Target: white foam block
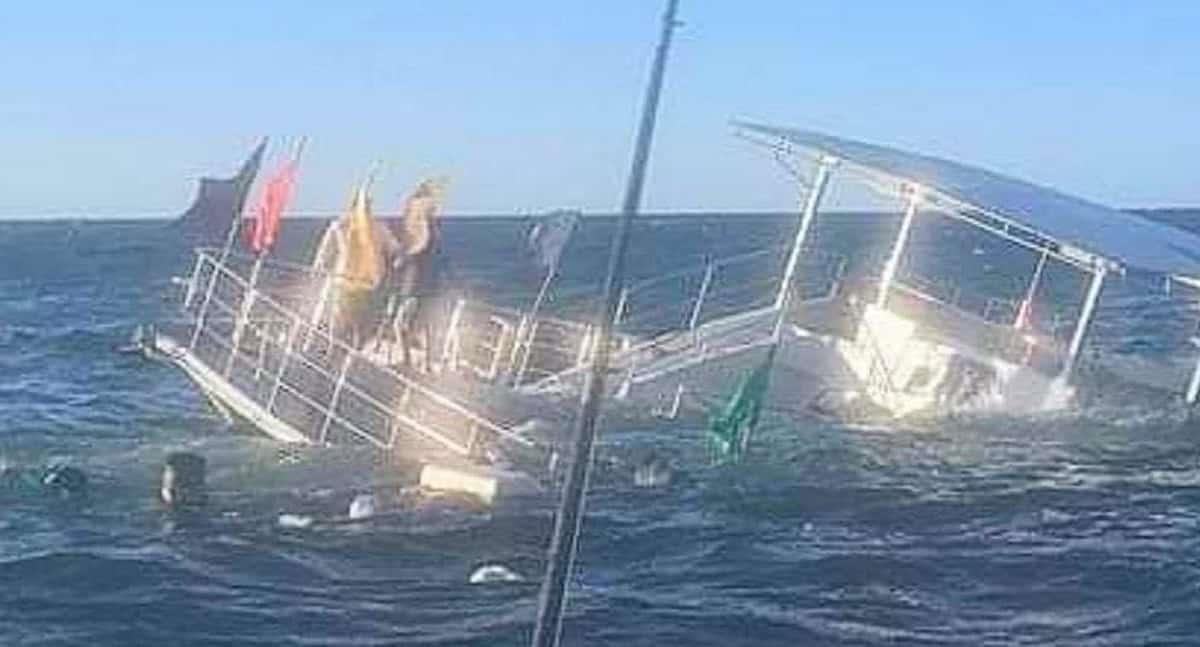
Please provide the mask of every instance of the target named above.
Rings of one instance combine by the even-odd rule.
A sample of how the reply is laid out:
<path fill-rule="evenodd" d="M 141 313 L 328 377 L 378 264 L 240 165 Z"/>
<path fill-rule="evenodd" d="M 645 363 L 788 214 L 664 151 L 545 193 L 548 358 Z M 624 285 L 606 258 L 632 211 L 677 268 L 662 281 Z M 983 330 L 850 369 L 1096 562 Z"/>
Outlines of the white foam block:
<path fill-rule="evenodd" d="M 501 497 L 528 495 L 537 493 L 540 489 L 537 483 L 529 476 L 521 473 L 481 467 L 467 467 L 427 464 L 422 469 L 420 477 L 420 485 L 428 489 L 468 494 L 478 499 L 487 505 L 492 505 Z"/>

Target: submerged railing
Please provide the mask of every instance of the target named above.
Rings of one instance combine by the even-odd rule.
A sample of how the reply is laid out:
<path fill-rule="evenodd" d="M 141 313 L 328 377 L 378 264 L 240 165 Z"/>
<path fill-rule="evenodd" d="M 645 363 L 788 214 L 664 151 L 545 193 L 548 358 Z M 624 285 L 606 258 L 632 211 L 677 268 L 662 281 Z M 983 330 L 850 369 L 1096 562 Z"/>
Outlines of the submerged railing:
<path fill-rule="evenodd" d="M 223 262 L 211 252 L 198 252 L 184 305 L 191 322 L 185 343 L 195 359 L 221 375 L 232 387 L 315 444 L 352 440 L 391 450 L 405 435 L 460 456 L 476 456 L 493 444 L 509 444 L 532 450 L 535 442 L 470 410 L 467 406 L 391 366 L 383 364 L 335 336 L 317 307 L 319 293 L 328 277 L 296 266 L 269 263 L 253 285 L 233 267 L 239 260 Z"/>

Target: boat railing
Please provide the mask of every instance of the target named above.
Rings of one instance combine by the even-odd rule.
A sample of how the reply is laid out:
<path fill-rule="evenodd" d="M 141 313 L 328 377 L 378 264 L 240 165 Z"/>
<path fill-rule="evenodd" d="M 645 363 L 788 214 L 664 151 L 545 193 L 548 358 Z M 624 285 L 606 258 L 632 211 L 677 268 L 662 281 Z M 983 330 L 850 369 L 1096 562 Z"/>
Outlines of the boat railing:
<path fill-rule="evenodd" d="M 520 384 L 584 365 L 590 360 L 593 333 L 590 325 L 553 316 L 531 317 L 523 311 L 460 298 L 451 317 L 443 353 L 451 367 L 467 370 L 486 381 Z M 614 347 L 620 348 L 629 342 L 624 335 L 614 335 Z"/>
<path fill-rule="evenodd" d="M 368 381 L 390 381 L 404 403 L 431 399 L 406 372 L 391 369 L 391 349 L 382 357 L 354 351 L 331 334 L 330 299 L 321 292 L 337 277 L 304 265 L 272 261 L 254 270 L 254 258 L 232 255 L 222 262 L 216 251 L 200 250 L 184 302 L 197 324 L 191 333 L 197 346 L 215 346 L 207 353 L 220 369 L 260 376 L 283 367 L 283 398 L 298 391 L 310 400 L 338 405 L 349 398 L 356 406 L 385 410 L 397 404 L 375 395 L 363 399 L 359 375 L 380 372 Z M 637 358 L 647 353 L 690 353 L 696 349 L 713 350 L 712 357 L 721 356 L 722 334 L 742 317 L 774 308 L 779 292 L 779 277 L 786 249 L 761 250 L 709 260 L 701 264 L 631 283 L 624 291 L 612 338 L 613 366 L 631 384 L 639 371 Z M 575 311 L 590 311 L 579 289 L 547 301 L 555 306 L 533 316 L 526 311 L 463 297 L 435 316 L 436 343 L 427 339 L 421 351 L 437 370 L 464 372 L 483 381 L 540 389 L 583 374 L 594 352 L 594 326 L 563 315 Z M 814 249 L 806 252 L 803 266 L 792 286 L 792 304 L 827 297 L 836 291 L 846 259 Z M 461 454 L 475 443 L 416 420 L 400 419 L 403 425 Z M 392 432 L 377 425 L 341 424 L 340 418 L 329 415 L 330 425 L 379 445 L 389 445 Z M 506 430 L 482 421 L 465 419 L 449 428 L 468 430 L 477 428 L 494 437 L 506 438 Z M 467 414 L 446 403 L 432 402 L 422 408 L 463 417 Z M 315 387 L 291 384 L 292 373 L 304 372 Z M 740 348 L 749 339 L 740 332 L 727 343 Z M 349 361 L 346 380 L 341 377 L 341 361 Z M 319 442 L 323 434 L 319 428 L 310 434 Z M 305 389 L 318 391 L 323 397 L 311 397 Z"/>
<path fill-rule="evenodd" d="M 532 440 L 469 409 L 465 405 L 390 366 L 381 365 L 331 332 L 323 317 L 305 316 L 299 304 L 313 304 L 325 278 L 314 274 L 290 284 L 283 299 L 293 306 L 281 304 L 276 293 L 245 277 L 211 252 L 200 251 L 197 257 L 185 309 L 192 319 L 186 346 L 193 356 L 274 417 L 319 445 L 349 438 L 390 450 L 405 434 L 461 456 L 474 456 L 492 443 L 512 443 L 529 449 L 535 446 Z"/>
<path fill-rule="evenodd" d="M 534 315 L 526 311 L 470 301 L 463 305 L 464 318 L 473 322 L 459 334 L 457 361 L 464 363 L 486 379 L 502 379 L 515 386 L 537 385 L 564 379 L 585 369 L 594 350 L 594 326 L 569 317 L 590 317 L 595 309 L 595 291 L 590 289 L 574 288 L 552 293 L 547 302 L 550 306 Z M 719 259 L 632 283 L 623 290 L 611 343 L 618 358 L 663 334 L 696 329 L 719 316 L 761 305 L 756 299 L 777 284 L 777 279 L 760 279 L 764 272 L 752 267 L 775 255 L 774 250 L 762 250 Z M 758 279 L 757 285 L 746 279 L 736 286 L 729 280 L 739 273 Z"/>
<path fill-rule="evenodd" d="M 1019 307 L 1019 302 L 1009 299 L 984 295 L 976 291 L 966 290 L 957 282 L 947 279 L 934 279 L 909 271 L 898 282 L 902 289 L 924 300 L 953 308 L 958 311 L 995 325 L 1011 325 L 1016 318 Z"/>
<path fill-rule="evenodd" d="M 784 262 L 789 249 L 782 247 L 774 247 L 716 259 L 674 272 L 632 283 L 624 290 L 617 323 L 619 329 L 640 336 L 648 336 L 667 331 L 692 329 L 723 317 L 758 308 L 777 297 Z M 793 303 L 828 295 L 840 280 L 845 264 L 843 257 L 818 249 L 806 249 L 802 256 L 802 265 L 791 288 L 796 291 Z"/>
<path fill-rule="evenodd" d="M 639 381 L 638 358 L 649 350 L 660 356 L 663 352 L 690 353 L 722 350 L 721 333 L 733 329 L 742 317 L 760 318 L 764 311 L 775 310 L 780 287 L 780 273 L 786 249 L 761 250 L 708 261 L 703 264 L 630 284 L 622 293 L 615 323 L 619 333 L 615 338 L 613 369 L 624 373 L 623 384 L 630 385 Z M 846 263 L 843 257 L 818 250 L 811 250 L 805 253 L 806 260 L 793 285 L 793 306 L 807 301 L 825 299 L 837 291 Z M 534 390 L 555 389 L 564 381 L 580 375 L 586 366 L 587 355 L 581 354 L 573 365 L 563 361 L 552 370 L 539 372 L 517 382 Z M 758 342 L 747 342 L 743 333 L 729 343 L 736 348 L 753 348 Z M 725 352 L 713 352 L 703 356 L 723 357 Z M 683 367 L 695 364 L 682 361 L 676 365 Z"/>
<path fill-rule="evenodd" d="M 949 337 L 986 350 L 1014 363 L 1035 365 L 1048 374 L 1056 373 L 1065 357 L 1066 345 L 1061 333 L 1067 329 L 1060 318 L 1050 317 L 1048 325 L 1050 330 L 1019 328 L 1014 325 L 1019 305 L 1010 300 L 982 296 L 954 289 L 957 299 L 950 301 L 928 293 L 909 275 L 893 284 L 897 294 L 905 299 L 890 302 L 889 308 L 900 310 L 924 323 L 924 330 Z"/>

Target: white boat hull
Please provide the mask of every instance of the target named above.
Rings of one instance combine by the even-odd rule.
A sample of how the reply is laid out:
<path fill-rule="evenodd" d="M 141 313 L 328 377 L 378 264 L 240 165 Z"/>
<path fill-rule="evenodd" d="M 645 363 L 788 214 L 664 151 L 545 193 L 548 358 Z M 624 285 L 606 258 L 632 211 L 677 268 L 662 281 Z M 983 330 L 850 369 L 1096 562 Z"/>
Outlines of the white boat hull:
<path fill-rule="evenodd" d="M 239 419 L 246 421 L 270 437 L 280 442 L 309 445 L 313 442 L 293 426 L 271 414 L 263 407 L 234 386 L 219 373 L 200 360 L 186 347 L 167 335 L 155 334 L 152 341 L 151 352 L 181 369 L 216 406 L 225 408 L 227 412 Z"/>

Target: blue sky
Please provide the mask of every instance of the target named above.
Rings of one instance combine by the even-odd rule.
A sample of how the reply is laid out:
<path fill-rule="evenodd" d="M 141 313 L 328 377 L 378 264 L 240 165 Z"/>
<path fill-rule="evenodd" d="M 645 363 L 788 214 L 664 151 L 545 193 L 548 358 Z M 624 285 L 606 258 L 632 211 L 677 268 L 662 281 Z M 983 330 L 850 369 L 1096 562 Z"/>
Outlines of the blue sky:
<path fill-rule="evenodd" d="M 222 1 L 163 3 L 106 0 L 99 2 L 9 2 L 0 11 L 0 217 L 35 214 L 172 214 L 185 208 L 199 174 L 230 172 L 259 135 L 310 135 L 297 203 L 304 210 L 338 209 L 372 161 L 384 163 L 375 201 L 386 210 L 420 176 L 434 172 L 451 176 L 450 211 L 507 213 L 563 206 L 610 211 L 618 203 L 661 8 L 659 0 L 462 0 L 319 3 Z M 1200 73 L 1199 2 L 848 2 L 813 0 L 683 0 L 684 26 L 674 48 L 646 200 L 648 209 L 772 209 L 792 206 L 792 188 L 762 155 L 730 136 L 729 118 L 743 117 L 804 127 L 969 161 L 1118 206 L 1200 204 Z"/>

